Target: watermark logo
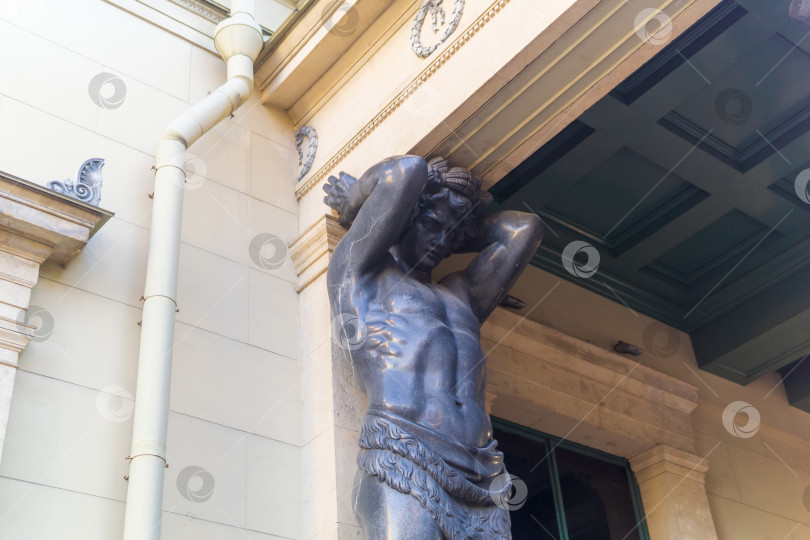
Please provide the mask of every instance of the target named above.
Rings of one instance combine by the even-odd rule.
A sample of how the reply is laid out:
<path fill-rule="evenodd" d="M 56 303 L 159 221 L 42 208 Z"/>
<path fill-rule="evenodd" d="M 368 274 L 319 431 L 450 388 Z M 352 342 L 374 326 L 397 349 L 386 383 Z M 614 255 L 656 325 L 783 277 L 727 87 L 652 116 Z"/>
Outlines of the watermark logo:
<path fill-rule="evenodd" d="M 96 406 L 98 411 L 105 420 L 116 423 L 124 423 L 132 417 L 134 410 L 134 399 L 131 393 L 124 388 L 114 385 L 110 385 L 100 390 L 96 400 Z"/>
<path fill-rule="evenodd" d="M 810 193 L 808 190 L 808 185 L 810 182 L 810 167 L 800 172 L 797 176 L 794 182 L 794 189 L 799 199 L 805 203 L 810 204 Z"/>
<path fill-rule="evenodd" d="M 761 419 L 759 411 L 749 403 L 741 401 L 734 401 L 727 406 L 723 412 L 722 417 L 722 421 L 725 428 L 730 434 L 736 437 L 745 439 L 753 437 L 757 432 L 759 428 Z M 740 426 L 736 421 L 739 414 L 744 414 L 747 418 L 746 424 Z"/>
<path fill-rule="evenodd" d="M 203 159 L 192 153 L 186 152 L 184 165 L 183 169 L 185 173 L 184 189 L 189 190 L 195 190 L 201 187 L 205 181 L 207 172 L 207 166 Z"/>
<path fill-rule="evenodd" d="M 212 474 L 202 467 L 192 465 L 184 468 L 179 474 L 176 481 L 176 485 L 182 497 L 190 501 L 196 503 L 200 503 L 205 502 L 210 499 L 214 492 L 215 486 L 215 480 Z"/>
<path fill-rule="evenodd" d="M 333 340 L 342 348 L 346 350 L 356 350 L 363 346 L 368 336 L 368 330 L 366 324 L 356 314 L 346 313 L 341 313 L 332 319 L 331 327 Z"/>
<path fill-rule="evenodd" d="M 660 46 L 665 44 L 669 41 L 673 30 L 671 17 L 659 10 L 654 8 L 648 8 L 639 12 L 636 17 L 634 23 L 634 28 L 636 28 L 636 33 L 641 40 L 656 46 Z"/>
<path fill-rule="evenodd" d="M 511 511 L 516 511 L 524 506 L 528 497 L 528 488 L 525 482 L 517 476 L 505 473 L 499 475 L 494 478 L 490 486 L 490 496 L 495 504 L 504 509 Z"/>
<path fill-rule="evenodd" d="M 105 109 L 116 109 L 123 105 L 127 92 L 127 88 L 125 83 L 121 78 L 114 74 L 106 72 L 101 72 L 94 76 L 90 81 L 88 85 L 88 93 L 91 100 L 98 106 Z"/>
<path fill-rule="evenodd" d="M 721 120 L 726 123 L 735 126 L 740 126 L 746 123 L 750 119 L 753 109 L 753 102 L 751 98 L 742 91 L 734 88 L 727 88 L 719 93 L 715 99 L 714 106 L 716 113 Z"/>
<path fill-rule="evenodd" d="M 655 321 L 646 326 L 642 335 L 642 339 L 645 349 L 654 355 L 663 358 L 668 358 L 672 356 L 679 350 L 680 340 L 680 334 L 676 329 L 659 322 Z"/>
<path fill-rule="evenodd" d="M 434 84 L 426 82 L 421 85 L 410 95 L 405 103 L 405 109 L 412 115 L 421 118 L 429 118 L 434 116 L 438 112 L 441 94 Z"/>
<path fill-rule="evenodd" d="M 354 33 L 357 28 L 360 18 L 359 12 L 354 6 L 354 2 L 340 0 L 327 4 L 322 12 L 322 18 L 326 18 L 324 25 L 327 30 L 339 36 L 348 36 Z"/>
<path fill-rule="evenodd" d="M 431 398 L 427 403 L 425 407 L 425 413 L 423 419 L 424 423 L 430 428 L 437 429 L 442 426 L 444 419 L 443 409 L 444 405 L 442 401 L 437 398 Z"/>
<path fill-rule="evenodd" d="M 600 262 L 600 255 L 596 248 L 584 241 L 573 241 L 566 246 L 562 253 L 562 263 L 567 272 L 575 277 L 586 278 L 590 278 L 597 272 Z M 578 254 L 583 254 L 588 258 L 584 264 L 580 264 L 574 259 Z"/>
<path fill-rule="evenodd" d="M 284 263 L 288 254 L 288 247 L 286 242 L 279 237 L 271 233 L 260 233 L 253 238 L 249 245 L 249 255 L 251 260 L 259 267 L 270 270 L 280 268 Z"/>
<path fill-rule="evenodd" d="M 31 305 L 26 309 L 20 311 L 16 320 L 17 331 L 24 334 L 30 332 L 30 327 L 34 327 L 33 338 L 33 342 L 43 342 L 50 338 L 54 330 L 55 324 L 54 318 L 50 312 L 39 306 L 35 305 Z"/>

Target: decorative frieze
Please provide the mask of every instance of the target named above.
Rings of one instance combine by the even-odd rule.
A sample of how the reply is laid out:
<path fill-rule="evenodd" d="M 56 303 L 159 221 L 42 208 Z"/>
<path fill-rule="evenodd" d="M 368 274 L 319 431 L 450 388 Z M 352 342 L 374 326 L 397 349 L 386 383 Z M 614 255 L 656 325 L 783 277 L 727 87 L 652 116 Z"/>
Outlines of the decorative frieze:
<path fill-rule="evenodd" d="M 227 18 L 228 13 L 223 9 L 216 6 L 209 2 L 198 0 L 169 0 L 217 24 Z"/>

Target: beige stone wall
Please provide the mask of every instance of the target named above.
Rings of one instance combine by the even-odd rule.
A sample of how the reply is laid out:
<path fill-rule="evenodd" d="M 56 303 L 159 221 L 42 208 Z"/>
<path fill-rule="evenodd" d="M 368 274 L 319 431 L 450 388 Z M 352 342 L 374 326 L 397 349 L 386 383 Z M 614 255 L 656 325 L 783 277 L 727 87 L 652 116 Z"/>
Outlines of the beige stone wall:
<path fill-rule="evenodd" d="M 0 538 L 108 540 L 121 537 L 135 389 L 141 308 L 150 217 L 154 154 L 158 133 L 175 116 L 225 81 L 224 62 L 213 54 L 103 0 L 8 0 L 0 5 L 0 170 L 40 184 L 72 177 L 82 161 L 94 156 L 106 159 L 101 206 L 116 214 L 66 268 L 45 264 L 31 298 L 30 323 L 41 328 L 20 359 L 0 473 Z M 289 243 L 297 233 L 297 205 L 293 192 L 297 161 L 291 126 L 286 114 L 262 106 L 257 97 L 191 147 L 183 220 L 178 302 L 164 503 L 163 538 L 227 539 L 300 538 L 300 433 L 298 316 L 295 272 L 288 257 L 277 266 L 270 246 L 269 264 L 251 256 L 250 241 L 267 232 Z M 120 96 L 103 87 L 101 98 L 90 91 L 91 81 L 101 73 L 111 73 L 126 89 Z"/>

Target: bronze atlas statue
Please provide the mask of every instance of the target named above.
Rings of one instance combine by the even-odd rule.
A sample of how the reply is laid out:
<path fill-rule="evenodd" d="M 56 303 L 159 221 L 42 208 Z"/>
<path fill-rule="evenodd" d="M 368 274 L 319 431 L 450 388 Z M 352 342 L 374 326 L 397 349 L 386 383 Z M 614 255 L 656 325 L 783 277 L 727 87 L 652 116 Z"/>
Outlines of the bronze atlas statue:
<path fill-rule="evenodd" d="M 449 168 L 441 157 L 428 162 L 418 156 L 401 156 L 383 160 L 356 179 L 344 173 L 328 179 L 325 202 L 339 213 L 340 223 L 350 228 L 335 250 L 328 268 L 328 289 L 339 342 L 354 375 L 369 402 L 359 441 L 358 470 L 353 495 L 353 507 L 368 540 L 498 539 L 511 537 L 507 501 L 512 490 L 485 406 L 485 364 L 480 342 L 480 326 L 506 295 L 537 249 L 542 237 L 542 221 L 534 214 L 506 210 L 486 216 L 483 209 L 492 200 L 477 178 L 464 168 Z M 432 270 L 451 253 L 478 252 L 465 270 L 450 274 L 437 283 L 431 281 Z"/>

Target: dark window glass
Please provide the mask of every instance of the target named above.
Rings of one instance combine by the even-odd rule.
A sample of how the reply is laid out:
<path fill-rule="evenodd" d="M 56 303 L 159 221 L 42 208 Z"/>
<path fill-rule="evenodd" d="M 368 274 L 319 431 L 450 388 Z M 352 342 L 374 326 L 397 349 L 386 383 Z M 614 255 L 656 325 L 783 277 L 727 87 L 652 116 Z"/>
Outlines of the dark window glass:
<path fill-rule="evenodd" d="M 547 540 L 559 538 L 559 529 L 555 509 L 554 496 L 551 483 L 548 463 L 543 459 L 546 455 L 548 446 L 546 441 L 527 438 L 520 435 L 503 431 L 497 431 L 496 436 L 499 443 L 499 449 L 503 451 L 508 472 L 526 484 L 525 502 L 521 493 L 515 492 L 510 502 L 513 539 L 538 539 Z"/>
<path fill-rule="evenodd" d="M 637 487 L 631 475 L 627 461 L 519 426 L 495 419 L 495 436 L 504 455 L 508 472 L 518 480 L 510 502 L 513 540 L 529 540 L 648 540 L 646 525 L 638 520 L 644 515 L 637 494 Z"/>
<path fill-rule="evenodd" d="M 557 447 L 555 454 L 567 524 L 569 540 L 639 540 L 638 530 L 625 468 L 583 454 Z"/>

